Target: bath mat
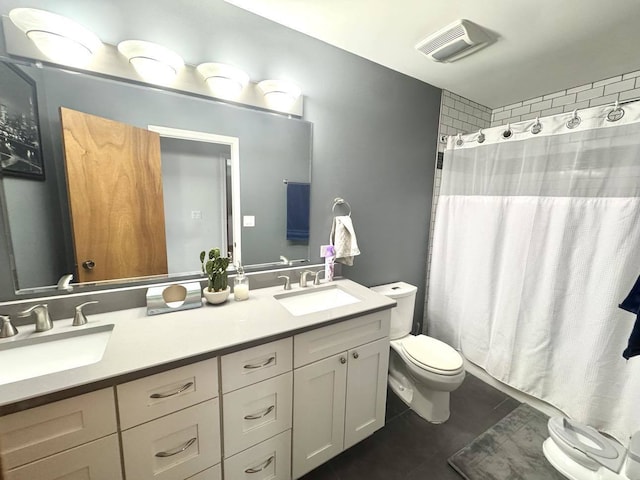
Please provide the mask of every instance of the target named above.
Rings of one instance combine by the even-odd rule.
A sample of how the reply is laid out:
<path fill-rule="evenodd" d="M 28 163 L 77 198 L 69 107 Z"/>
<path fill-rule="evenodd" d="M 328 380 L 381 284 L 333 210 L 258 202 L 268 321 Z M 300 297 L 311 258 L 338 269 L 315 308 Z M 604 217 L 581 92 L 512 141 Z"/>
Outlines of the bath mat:
<path fill-rule="evenodd" d="M 567 480 L 551 466 L 544 456 L 542 448 L 543 441 L 548 437 L 547 422 L 549 417 L 526 404 L 522 404 L 507 416 L 448 459 L 449 464 L 463 477 L 468 480 Z"/>

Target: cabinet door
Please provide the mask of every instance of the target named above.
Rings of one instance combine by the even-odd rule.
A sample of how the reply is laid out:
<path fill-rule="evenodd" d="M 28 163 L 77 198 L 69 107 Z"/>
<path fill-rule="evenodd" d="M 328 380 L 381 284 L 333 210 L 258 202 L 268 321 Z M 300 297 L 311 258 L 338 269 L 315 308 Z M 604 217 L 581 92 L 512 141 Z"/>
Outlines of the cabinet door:
<path fill-rule="evenodd" d="M 350 350 L 349 355 L 346 394 L 346 403 L 344 449 L 349 448 L 370 435 L 384 425 L 386 402 L 386 392 L 389 351 L 389 341 L 387 337 Z"/>
<path fill-rule="evenodd" d="M 295 370 L 294 375 L 293 451 L 292 460 L 293 477 L 298 478 L 343 451 L 345 402 L 347 366 L 347 352 L 344 352 Z"/>
<path fill-rule="evenodd" d="M 219 464 L 193 476 L 188 478 L 187 480 L 222 480 L 222 476 L 220 464 Z"/>
<path fill-rule="evenodd" d="M 119 448 L 117 436 L 114 434 L 92 442 L 88 443 L 22 466 L 5 473 L 5 480 L 118 480 L 122 479 Z"/>
<path fill-rule="evenodd" d="M 115 432 L 117 425 L 113 389 L 108 388 L 101 390 L 51 403 L 5 416 L 0 418 L 0 438 L 2 461 L 4 469 L 10 469 L 68 449 Z"/>

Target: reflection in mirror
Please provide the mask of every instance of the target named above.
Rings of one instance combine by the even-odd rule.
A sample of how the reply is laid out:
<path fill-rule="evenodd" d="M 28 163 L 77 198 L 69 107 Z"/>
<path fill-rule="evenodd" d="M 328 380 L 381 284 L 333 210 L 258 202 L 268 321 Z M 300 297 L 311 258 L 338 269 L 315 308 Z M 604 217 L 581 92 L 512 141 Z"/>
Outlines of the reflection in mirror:
<path fill-rule="evenodd" d="M 198 271 L 198 251 L 214 247 L 225 248 L 250 268 L 254 264 L 278 265 L 281 255 L 291 259 L 310 259 L 307 243 L 289 241 L 286 237 L 286 188 L 283 178 L 295 182 L 310 182 L 311 124 L 301 120 L 220 103 L 212 100 L 45 66 L 38 68 L 22 63 L 17 67 L 35 83 L 43 167 L 47 177 L 43 180 L 3 175 L 0 187 L 6 223 L 2 226 L 12 247 L 10 254 L 16 289 L 21 293 L 55 285 L 60 277 L 76 270 L 63 147 L 63 134 L 59 110 L 63 107 L 124 123 L 142 129 L 157 125 L 238 139 L 238 202 L 243 211 L 235 210 L 231 196 L 235 179 L 227 162 L 231 158 L 230 146 L 210 144 L 207 148 L 195 141 L 182 153 L 176 153 L 188 140 L 161 137 L 163 188 L 171 196 L 164 199 L 167 244 L 185 242 L 183 251 L 174 255 L 172 248 L 167 248 L 168 274 L 173 278 Z M 241 227 L 242 216 L 253 217 L 254 226 Z M 212 160 L 205 168 L 203 156 L 210 156 Z M 243 235 L 234 238 L 233 225 Z M 199 226 L 212 229 L 201 232 Z"/>

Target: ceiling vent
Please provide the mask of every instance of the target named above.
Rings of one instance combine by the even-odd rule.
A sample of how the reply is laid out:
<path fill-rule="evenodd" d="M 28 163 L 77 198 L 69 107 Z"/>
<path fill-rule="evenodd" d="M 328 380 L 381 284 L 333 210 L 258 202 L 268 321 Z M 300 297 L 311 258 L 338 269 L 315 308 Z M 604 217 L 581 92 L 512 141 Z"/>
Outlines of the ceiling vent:
<path fill-rule="evenodd" d="M 422 53 L 431 59 L 438 62 L 452 62 L 470 54 L 489 44 L 491 38 L 485 31 L 478 26 L 467 20 L 458 20 L 426 38 L 420 42 L 415 46 L 416 50 Z"/>

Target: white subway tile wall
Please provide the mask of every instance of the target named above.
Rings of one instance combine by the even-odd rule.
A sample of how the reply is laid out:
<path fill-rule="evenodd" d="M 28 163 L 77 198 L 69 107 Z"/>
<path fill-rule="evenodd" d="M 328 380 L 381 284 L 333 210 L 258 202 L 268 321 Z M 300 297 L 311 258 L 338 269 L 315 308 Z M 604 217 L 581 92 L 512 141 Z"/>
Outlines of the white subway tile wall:
<path fill-rule="evenodd" d="M 491 126 L 498 126 L 541 117 L 602 105 L 612 104 L 616 101 L 624 102 L 636 100 L 640 100 L 640 70 L 622 75 L 619 75 L 591 83 L 548 94 L 494 109 L 491 116 Z"/>
<path fill-rule="evenodd" d="M 444 136 L 468 133 L 476 131 L 482 128 L 489 128 L 491 120 L 491 109 L 448 91 L 444 90 L 442 92 L 438 134 L 438 153 L 445 152 L 446 144 L 439 140 Z M 436 210 L 439 196 L 442 170 L 437 168 L 437 161 L 434 178 L 433 195 L 429 243 L 429 250 L 426 267 L 426 291 L 428 291 L 429 283 L 429 277 L 432 254 L 432 244 Z M 427 327 L 425 322 L 423 330 Z M 425 308 L 426 306 L 426 295 L 425 297 Z"/>

